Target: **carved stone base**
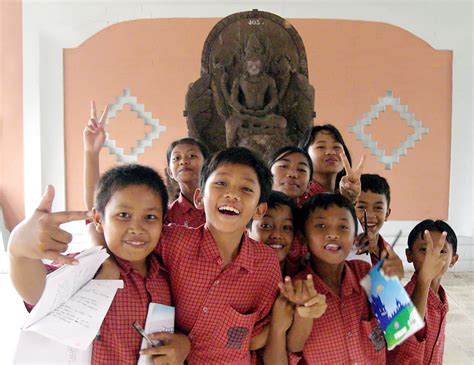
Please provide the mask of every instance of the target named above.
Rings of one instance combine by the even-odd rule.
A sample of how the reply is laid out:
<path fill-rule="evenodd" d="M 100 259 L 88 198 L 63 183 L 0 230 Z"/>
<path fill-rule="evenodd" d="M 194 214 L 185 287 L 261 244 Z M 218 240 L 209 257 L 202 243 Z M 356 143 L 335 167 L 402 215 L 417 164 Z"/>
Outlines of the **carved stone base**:
<path fill-rule="evenodd" d="M 282 147 L 293 144 L 287 135 L 286 135 L 280 130 L 273 129 L 270 135 L 267 130 L 266 134 L 246 134 L 241 132 L 239 133 L 240 139 L 239 146 L 248 148 L 254 151 L 264 162 L 268 162 L 271 155 L 277 150 Z"/>

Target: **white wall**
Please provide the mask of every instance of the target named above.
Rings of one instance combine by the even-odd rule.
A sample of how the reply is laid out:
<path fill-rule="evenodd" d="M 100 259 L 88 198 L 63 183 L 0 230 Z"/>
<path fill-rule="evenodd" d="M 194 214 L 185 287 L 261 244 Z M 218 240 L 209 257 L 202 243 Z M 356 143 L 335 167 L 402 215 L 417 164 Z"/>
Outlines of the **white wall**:
<path fill-rule="evenodd" d="M 286 18 L 323 18 L 361 20 L 384 22 L 404 28 L 423 39 L 435 48 L 453 50 L 453 91 L 452 134 L 449 221 L 458 234 L 461 259 L 455 271 L 474 270 L 473 239 L 474 230 L 473 201 L 474 184 L 473 179 L 473 118 L 472 99 L 473 73 L 472 69 L 473 53 L 472 37 L 473 5 L 468 1 L 349 1 L 289 1 L 285 2 L 269 1 L 241 1 L 237 3 L 225 0 L 204 2 L 195 0 L 183 1 L 73 1 L 63 0 L 59 2 L 35 1 L 23 1 L 23 66 L 25 185 L 26 215 L 33 210 L 46 184 L 53 183 L 58 191 L 54 209 L 64 209 L 65 201 L 63 126 L 63 76 L 62 49 L 77 46 L 98 31 L 110 25 L 121 21 L 144 18 L 187 17 L 224 17 L 232 13 L 256 8 L 275 13 Z M 383 234 L 389 241 L 401 227 L 406 235 L 416 222 L 402 221 L 390 221 L 384 227 Z M 403 245 L 398 246 L 399 253 L 403 252 Z"/>

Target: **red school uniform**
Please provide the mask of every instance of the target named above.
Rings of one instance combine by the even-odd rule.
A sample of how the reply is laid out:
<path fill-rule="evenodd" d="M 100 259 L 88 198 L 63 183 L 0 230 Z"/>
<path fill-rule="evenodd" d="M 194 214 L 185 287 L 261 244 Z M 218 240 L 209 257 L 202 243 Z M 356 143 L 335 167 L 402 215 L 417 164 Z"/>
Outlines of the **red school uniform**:
<path fill-rule="evenodd" d="M 161 256 L 165 265 L 169 270 L 172 296 L 176 309 L 176 325 L 178 329 L 189 336 L 192 346 L 187 359 L 189 364 L 250 364 L 249 342 L 252 337 L 260 333 L 263 326 L 269 322 L 271 309 L 278 291 L 277 283 L 281 281 L 279 261 L 273 249 L 251 239 L 244 233 L 238 255 L 224 269 L 218 248 L 209 230 L 203 226 L 195 229 L 172 225 L 164 227 L 156 252 Z"/>
<path fill-rule="evenodd" d="M 290 357 L 293 364 L 385 364 L 386 352 L 385 348 L 376 353 L 368 337 L 378 323 L 373 315 L 366 295 L 358 282 L 367 274 L 371 267 L 368 263 L 359 260 L 345 261 L 345 264 L 340 292 L 340 296 L 333 292 L 319 276 L 312 269 L 309 264 L 304 272 L 295 277 L 301 279 L 312 273 L 316 292 L 326 295 L 327 307 L 326 312 L 319 318 L 314 320 L 312 331 L 305 344 L 302 353 L 292 353 Z"/>
<path fill-rule="evenodd" d="M 327 189 L 317 182 L 313 180 L 310 180 L 307 191 L 301 196 L 297 198 L 297 205 L 300 209 L 302 207 L 304 203 L 312 197 L 319 193 L 329 192 L 328 191 Z"/>
<path fill-rule="evenodd" d="M 385 241 L 381 234 L 379 234 L 378 237 L 377 245 L 379 249 L 380 255 L 384 250 L 387 251 L 391 247 L 389 243 Z M 380 261 L 380 257 L 377 257 L 375 254 L 371 253 L 370 252 L 370 256 L 371 260 L 373 266 L 374 265 Z"/>
<path fill-rule="evenodd" d="M 205 223 L 205 214 L 203 209 L 199 209 L 195 207 L 192 203 L 187 200 L 181 192 L 178 198 L 170 204 L 169 203 L 167 214 L 165 218 L 165 224 L 173 223 L 177 225 L 180 225 L 188 227 L 198 227 Z"/>
<path fill-rule="evenodd" d="M 437 294 L 430 288 L 428 293 L 427 306 L 425 312 L 425 327 L 388 353 L 387 357 L 390 364 L 430 365 L 443 363 L 443 359 L 445 336 L 446 317 L 449 309 L 446 292 L 441 284 Z M 410 296 L 414 293 L 417 277 L 415 272 L 405 288 Z"/>
<path fill-rule="evenodd" d="M 131 267 L 130 263 L 117 257 L 115 259 L 119 268 L 121 278 L 124 282 L 124 288 L 118 290 L 102 324 L 99 333 L 93 343 L 91 364 L 137 364 L 142 338 L 131 325 L 136 320 L 144 327 L 148 309 L 148 304 L 152 302 L 167 305 L 171 305 L 171 298 L 167 273 L 159 263 L 155 255 L 148 255 L 149 265 L 146 278 L 142 277 L 140 273 Z M 58 269 L 58 266 L 45 265 L 48 273 Z M 33 306 L 27 304 L 27 309 L 31 310 Z"/>

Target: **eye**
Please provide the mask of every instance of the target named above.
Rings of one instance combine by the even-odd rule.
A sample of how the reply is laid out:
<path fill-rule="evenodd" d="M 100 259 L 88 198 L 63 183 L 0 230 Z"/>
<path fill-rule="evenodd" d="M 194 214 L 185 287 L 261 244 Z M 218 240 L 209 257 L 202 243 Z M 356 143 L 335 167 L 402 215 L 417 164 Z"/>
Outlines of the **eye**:
<path fill-rule="evenodd" d="M 226 183 L 223 181 L 217 181 L 213 183 L 216 185 L 219 186 L 226 186 Z"/>
<path fill-rule="evenodd" d="M 180 156 L 179 155 L 175 155 L 172 159 L 172 161 L 179 161 L 180 160 Z"/>
<path fill-rule="evenodd" d="M 326 225 L 322 223 L 318 223 L 317 225 L 316 223 L 314 227 L 318 229 L 322 229 L 326 228 Z"/>
<path fill-rule="evenodd" d="M 340 145 L 334 145 L 333 148 L 336 149 L 342 149 L 342 146 Z"/>
<path fill-rule="evenodd" d="M 287 164 L 281 164 L 277 166 L 280 168 L 283 169 L 288 169 L 289 165 Z"/>
<path fill-rule="evenodd" d="M 300 172 L 305 173 L 309 172 L 305 169 L 301 168 L 297 170 Z"/>
<path fill-rule="evenodd" d="M 383 207 L 376 207 L 375 210 L 378 211 L 383 211 Z"/>
<path fill-rule="evenodd" d="M 130 218 L 132 216 L 129 213 L 125 212 L 121 212 L 117 214 L 118 217 L 124 219 Z"/>
<path fill-rule="evenodd" d="M 293 226 L 289 225 L 285 225 L 283 228 L 285 231 L 289 232 L 293 232 Z"/>
<path fill-rule="evenodd" d="M 356 208 L 357 209 L 363 210 L 366 209 L 366 206 L 361 204 L 359 205 L 357 205 Z"/>
<path fill-rule="evenodd" d="M 270 224 L 266 223 L 261 223 L 260 226 L 261 229 L 266 229 L 264 230 L 271 229 L 274 227 Z"/>
<path fill-rule="evenodd" d="M 345 231 L 349 230 L 349 226 L 345 225 L 341 225 L 340 228 L 341 229 Z"/>
<path fill-rule="evenodd" d="M 198 156 L 194 154 L 190 154 L 189 157 L 190 158 L 195 158 Z"/>
<path fill-rule="evenodd" d="M 426 247 L 421 247 L 419 251 L 425 253 L 426 251 Z"/>
<path fill-rule="evenodd" d="M 254 192 L 252 188 L 247 187 L 243 187 L 242 190 L 247 193 L 252 193 Z"/>
<path fill-rule="evenodd" d="M 158 219 L 158 217 L 154 214 L 149 214 L 144 217 L 146 218 L 144 219 L 153 221 Z"/>

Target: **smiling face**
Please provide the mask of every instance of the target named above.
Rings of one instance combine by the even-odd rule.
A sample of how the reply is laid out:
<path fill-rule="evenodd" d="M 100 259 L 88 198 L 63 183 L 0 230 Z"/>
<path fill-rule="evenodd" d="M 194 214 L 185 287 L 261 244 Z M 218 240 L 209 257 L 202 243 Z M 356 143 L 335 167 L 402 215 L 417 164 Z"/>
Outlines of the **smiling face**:
<path fill-rule="evenodd" d="M 427 242 L 421 233 L 414 242 L 412 248 L 406 250 L 406 254 L 408 262 L 413 264 L 416 272 L 419 272 L 423 264 L 425 257 L 426 252 Z M 446 264 L 441 271 L 440 276 L 442 276 L 448 269 L 450 267 L 454 266 L 458 259 L 458 255 L 453 255 L 453 249 L 451 244 L 446 240 L 440 254 L 446 262 Z M 432 231 L 429 232 L 432 239 L 433 243 L 439 242 L 442 232 Z"/>
<path fill-rule="evenodd" d="M 252 219 L 260 219 L 266 211 L 266 203 L 259 204 L 260 194 L 260 187 L 257 175 L 254 169 L 248 166 L 240 164 L 236 164 L 224 163 L 216 168 L 210 175 L 206 181 L 203 192 L 198 188 L 195 194 L 195 203 L 197 207 L 204 208 L 206 219 L 206 225 L 211 232 L 228 233 L 244 233 L 247 223 Z"/>
<path fill-rule="evenodd" d="M 336 265 L 344 262 L 344 261 L 351 251 L 355 235 L 355 227 L 353 217 L 348 209 L 339 207 L 336 205 L 330 205 L 327 209 L 317 208 L 309 215 L 305 223 L 304 228 L 305 236 L 312 256 L 321 261 L 329 264 Z"/>
<path fill-rule="evenodd" d="M 203 156 L 198 146 L 190 144 L 178 144 L 173 148 L 170 158 L 170 163 L 167 169 L 167 174 L 179 183 L 191 183 L 197 185 L 199 180 L 200 173 L 204 160 Z"/>
<path fill-rule="evenodd" d="M 343 168 L 342 162 L 339 154 L 343 152 L 343 148 L 342 144 L 338 142 L 330 132 L 323 130 L 317 133 L 313 142 L 308 149 L 308 153 L 310 156 L 313 163 L 313 167 L 314 175 L 319 174 L 331 175 L 339 173 Z"/>
<path fill-rule="evenodd" d="M 367 212 L 367 223 L 368 229 L 371 233 L 378 234 L 385 221 L 387 221 L 391 211 L 388 207 L 386 196 L 383 194 L 374 193 L 370 191 L 364 192 L 362 190 L 356 205 L 356 213 L 359 220 L 362 226 L 364 226 L 364 208 Z"/>
<path fill-rule="evenodd" d="M 145 268 L 145 259 L 153 251 L 159 240 L 161 234 L 163 217 L 162 216 L 163 208 L 161 196 L 144 185 L 130 185 L 114 192 L 107 204 L 103 215 L 94 209 L 94 218 L 97 229 L 100 233 L 103 233 L 108 247 L 113 254 L 129 262 L 138 270 Z"/>
<path fill-rule="evenodd" d="M 276 161 L 271 168 L 271 171 L 274 177 L 273 190 L 281 192 L 292 198 L 298 198 L 306 192 L 309 182 L 311 178 L 310 173 L 310 169 L 306 157 L 300 153 L 291 153 Z"/>
<path fill-rule="evenodd" d="M 289 254 L 294 237 L 293 216 L 290 207 L 286 205 L 277 205 L 273 208 L 269 208 L 261 220 L 254 220 L 249 235 L 251 238 L 257 241 L 262 242 L 276 250 L 280 263 Z"/>

